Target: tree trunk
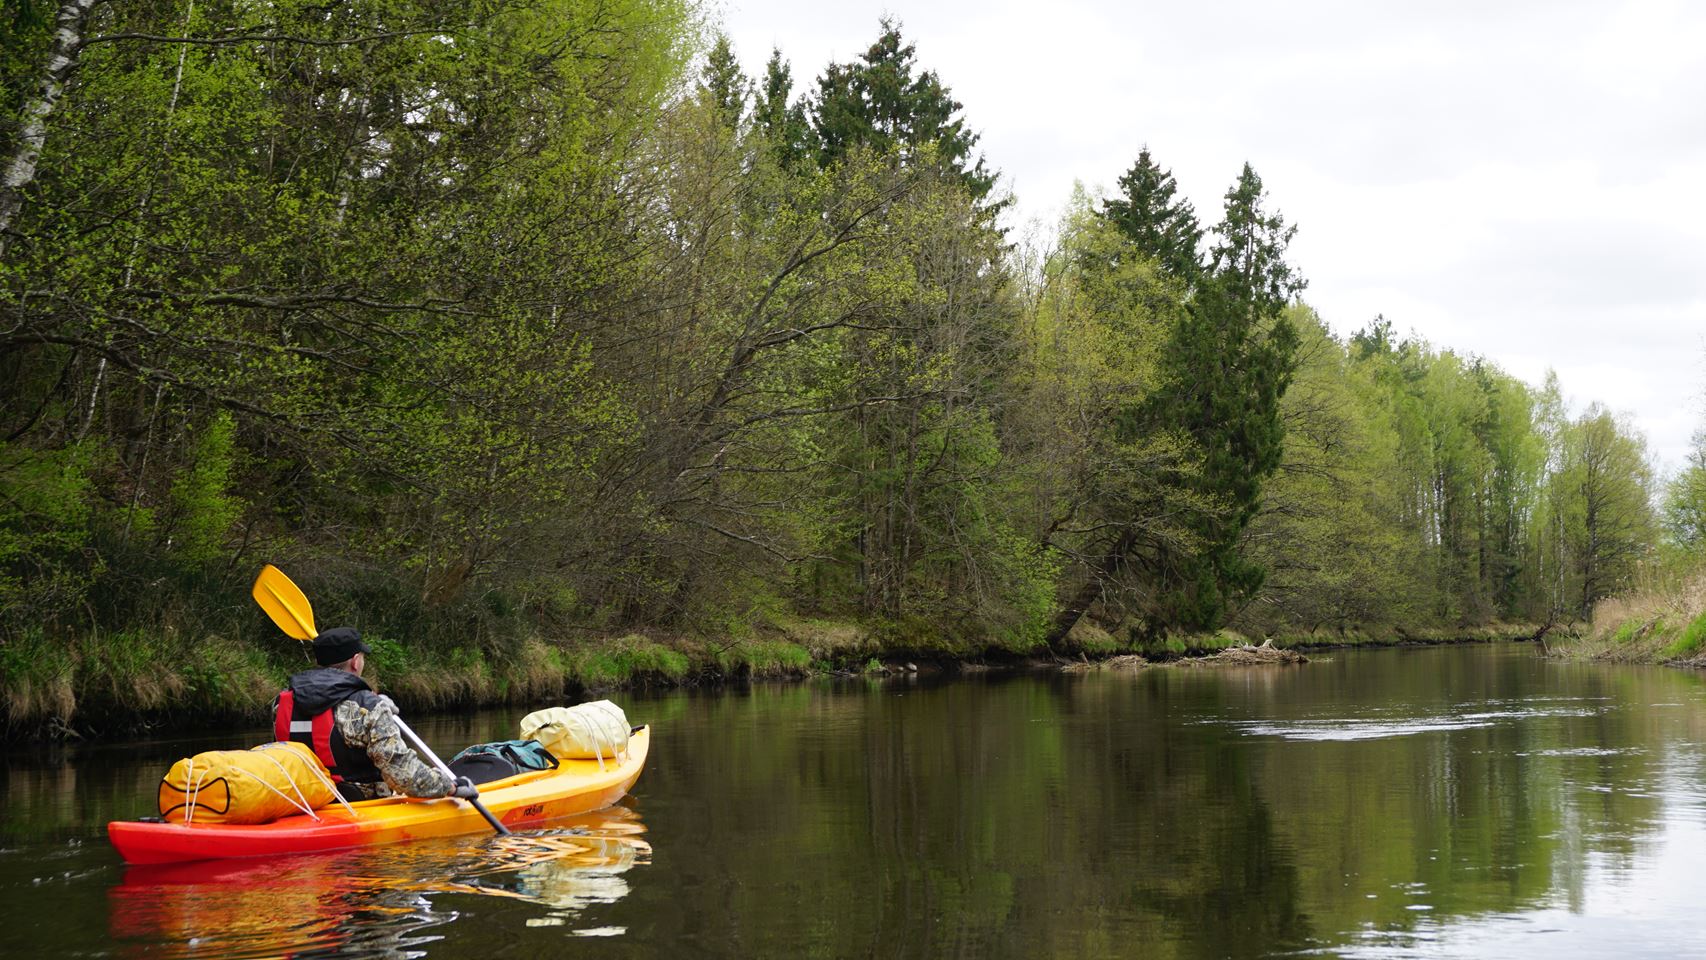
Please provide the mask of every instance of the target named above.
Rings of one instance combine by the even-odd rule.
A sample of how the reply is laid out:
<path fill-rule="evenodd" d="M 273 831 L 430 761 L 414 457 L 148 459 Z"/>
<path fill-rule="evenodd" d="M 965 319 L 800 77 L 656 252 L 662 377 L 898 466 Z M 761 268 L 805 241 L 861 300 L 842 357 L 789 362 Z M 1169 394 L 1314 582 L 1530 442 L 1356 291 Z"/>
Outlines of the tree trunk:
<path fill-rule="evenodd" d="M 88 17 L 97 0 L 63 0 L 57 13 L 53 47 L 42 69 L 40 93 L 26 104 L 15 150 L 6 163 L 4 174 L 0 176 L 0 261 L 4 260 L 13 223 L 23 206 L 23 191 L 35 180 L 37 165 L 46 140 L 47 121 L 55 109 L 70 75 L 78 65 Z"/>
<path fill-rule="evenodd" d="M 1052 650 L 1058 642 L 1064 639 L 1082 616 L 1102 597 L 1109 579 L 1119 572 L 1136 542 L 1136 532 L 1126 531 L 1112 547 L 1093 571 L 1090 578 L 1068 605 L 1058 613 L 1044 643 Z"/>

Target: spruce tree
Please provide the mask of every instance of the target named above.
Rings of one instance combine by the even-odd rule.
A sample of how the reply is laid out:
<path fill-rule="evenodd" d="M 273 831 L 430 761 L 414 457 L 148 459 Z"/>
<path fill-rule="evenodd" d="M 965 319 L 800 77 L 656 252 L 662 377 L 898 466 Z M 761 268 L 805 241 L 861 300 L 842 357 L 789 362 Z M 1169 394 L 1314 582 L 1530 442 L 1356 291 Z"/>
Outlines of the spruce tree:
<path fill-rule="evenodd" d="M 751 85 L 750 81 L 743 73 L 727 36 L 719 33 L 709 53 L 702 75 L 701 90 L 710 97 L 725 125 L 732 129 L 738 127 L 745 113 Z"/>
<path fill-rule="evenodd" d="M 1242 555 L 1240 537 L 1260 507 L 1262 484 L 1280 464 L 1284 434 L 1280 403 L 1294 370 L 1297 334 L 1281 311 L 1306 284 L 1284 257 L 1294 232 L 1279 214 L 1265 212 L 1262 182 L 1247 162 L 1235 186 L 1226 194 L 1224 220 L 1218 225 L 1207 271 L 1163 348 L 1162 368 L 1171 385 L 1159 402 L 1160 423 L 1191 435 L 1203 457 L 1195 486 L 1221 503 L 1219 512 L 1199 514 L 1192 522 L 1201 545 L 1193 554 L 1163 558 L 1161 591 L 1151 627 L 1208 630 L 1220 624 L 1229 606 L 1253 595 L 1263 585 L 1264 569 Z"/>
<path fill-rule="evenodd" d="M 856 62 L 830 65 L 818 81 L 818 90 L 812 105 L 812 121 L 818 140 L 820 165 L 829 166 L 856 146 L 868 146 L 881 153 L 893 153 L 904 163 L 914 158 L 925 145 L 934 145 L 941 161 L 962 180 L 974 200 L 983 201 L 994 187 L 995 175 L 987 170 L 981 157 L 971 157 L 979 136 L 969 131 L 959 113 L 962 108 L 934 71 L 916 72 L 914 45 L 903 42 L 898 24 L 885 17 L 880 36 Z"/>
<path fill-rule="evenodd" d="M 813 161 L 816 150 L 812 128 L 803 103 L 789 103 L 792 92 L 791 66 L 774 47 L 760 89 L 755 96 L 754 121 L 781 169 L 797 173 Z"/>
<path fill-rule="evenodd" d="M 1188 199 L 1176 198 L 1177 185 L 1170 171 L 1161 169 L 1153 160 L 1146 145 L 1134 165 L 1118 180 L 1121 196 L 1104 201 L 1102 214 L 1130 240 L 1141 254 L 1155 260 L 1167 274 L 1189 285 L 1195 283 L 1202 271 L 1198 248 L 1203 233 Z"/>

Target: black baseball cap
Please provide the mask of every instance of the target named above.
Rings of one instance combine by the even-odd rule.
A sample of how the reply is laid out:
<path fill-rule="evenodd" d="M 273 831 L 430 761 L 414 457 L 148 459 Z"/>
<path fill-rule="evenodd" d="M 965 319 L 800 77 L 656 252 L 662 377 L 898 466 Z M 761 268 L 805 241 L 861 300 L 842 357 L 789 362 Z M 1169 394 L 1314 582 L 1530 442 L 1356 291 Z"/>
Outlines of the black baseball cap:
<path fill-rule="evenodd" d="M 352 627 L 337 627 L 320 633 L 312 642 L 315 662 L 323 667 L 342 663 L 351 659 L 358 653 L 370 653 L 370 649 L 360 638 L 359 631 Z"/>

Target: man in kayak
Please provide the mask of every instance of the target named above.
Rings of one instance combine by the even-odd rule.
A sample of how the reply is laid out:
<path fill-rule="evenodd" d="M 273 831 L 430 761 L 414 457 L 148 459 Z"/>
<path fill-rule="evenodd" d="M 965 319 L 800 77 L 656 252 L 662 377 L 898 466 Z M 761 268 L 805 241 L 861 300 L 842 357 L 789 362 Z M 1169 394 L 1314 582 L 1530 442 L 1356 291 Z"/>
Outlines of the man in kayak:
<path fill-rule="evenodd" d="M 404 742 L 396 721 L 396 707 L 389 697 L 375 693 L 361 677 L 369 649 L 355 628 L 339 627 L 318 634 L 312 645 L 317 667 L 292 675 L 274 705 L 274 735 L 277 740 L 292 740 L 309 746 L 327 767 L 344 799 L 354 801 L 397 795 L 431 799 L 451 795 L 467 798 L 478 795 L 465 778 L 454 782 L 437 769 L 427 764 Z"/>

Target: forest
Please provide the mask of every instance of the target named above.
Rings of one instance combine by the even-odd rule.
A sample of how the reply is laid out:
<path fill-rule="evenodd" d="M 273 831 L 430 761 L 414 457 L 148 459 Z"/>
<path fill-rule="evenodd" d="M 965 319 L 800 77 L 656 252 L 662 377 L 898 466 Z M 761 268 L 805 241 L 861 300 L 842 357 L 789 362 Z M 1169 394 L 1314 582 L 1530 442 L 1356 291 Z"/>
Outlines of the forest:
<path fill-rule="evenodd" d="M 1574 622 L 1657 568 L 1682 569 L 1706 554 L 1706 433 L 1684 472 L 1666 485 L 1630 423 L 1600 405 L 1572 414 L 1555 376 L 1537 386 L 1375 317 L 1341 338 L 1309 307 L 1276 195 L 1250 165 L 1230 156 L 1222 210 L 1195 211 L 1160 158 L 1143 149 L 1106 195 L 1084 191 L 1053 230 L 1021 236 L 1005 218 L 1012 201 L 949 85 L 889 20 L 859 58 L 802 73 L 778 50 L 756 77 L 689 0 L 385 0 L 375 3 L 10 1 L 0 16 L 0 674 L 13 727 L 115 711 L 253 710 L 303 655 L 247 602 L 248 585 L 263 562 L 288 570 L 328 622 L 360 626 L 393 689 L 438 702 L 511 699 L 622 674 L 680 675 L 700 661 L 730 672 L 904 653 L 1073 655 L 1145 648 L 1195 635 L 1390 635 Z"/>

